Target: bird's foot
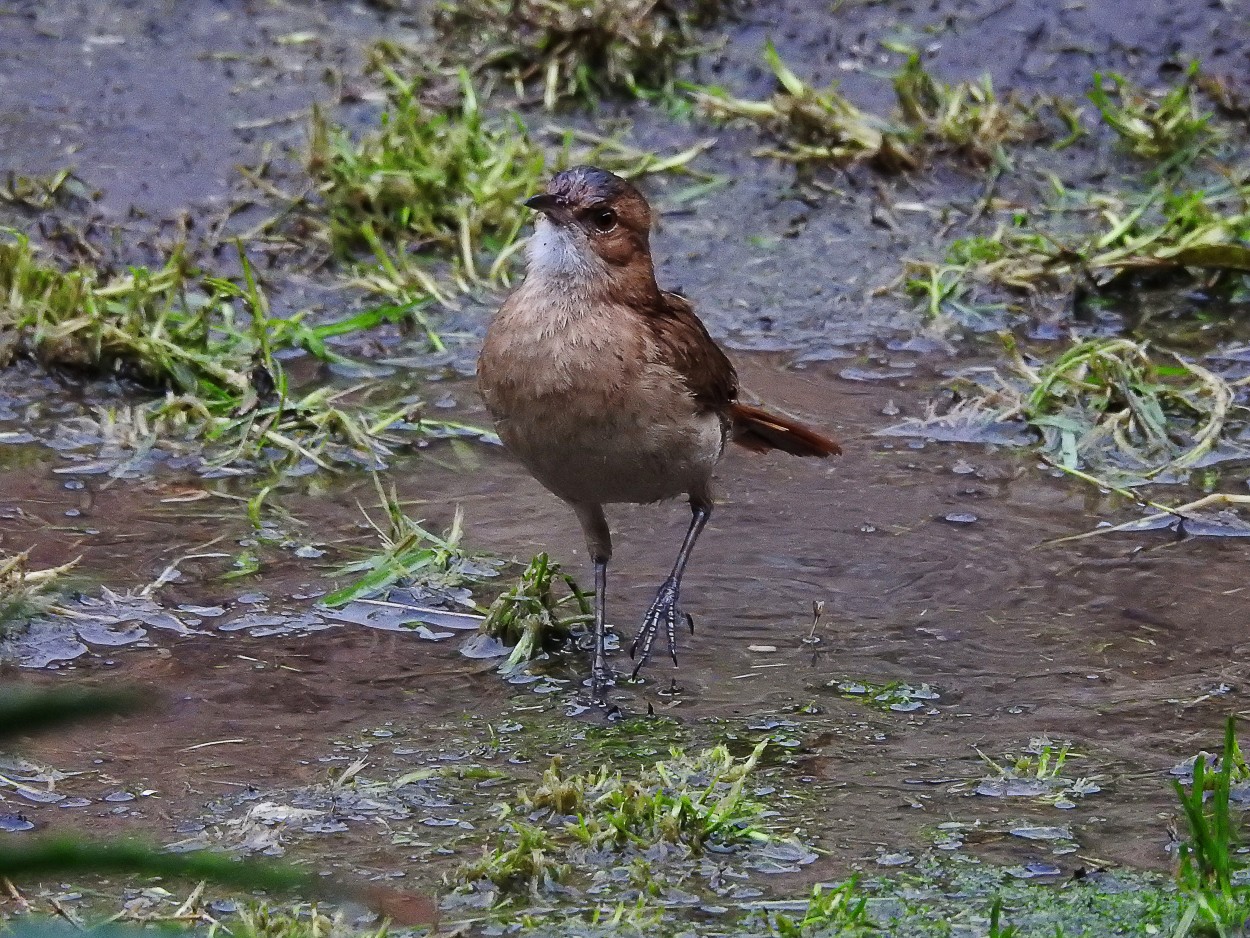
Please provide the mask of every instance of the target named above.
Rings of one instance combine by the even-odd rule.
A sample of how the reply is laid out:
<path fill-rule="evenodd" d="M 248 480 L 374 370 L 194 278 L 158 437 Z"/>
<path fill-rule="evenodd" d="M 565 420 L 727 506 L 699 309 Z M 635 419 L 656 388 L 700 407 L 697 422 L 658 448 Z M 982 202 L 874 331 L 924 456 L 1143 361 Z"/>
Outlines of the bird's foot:
<path fill-rule="evenodd" d="M 678 620 L 685 619 L 693 635 L 694 627 L 693 618 L 680 611 L 679 604 L 679 580 L 669 576 L 662 585 L 644 619 L 643 624 L 630 648 L 630 656 L 637 660 L 631 676 L 636 678 L 639 672 L 649 659 L 661 624 L 665 627 L 669 652 L 675 667 L 677 663 L 675 635 Z"/>

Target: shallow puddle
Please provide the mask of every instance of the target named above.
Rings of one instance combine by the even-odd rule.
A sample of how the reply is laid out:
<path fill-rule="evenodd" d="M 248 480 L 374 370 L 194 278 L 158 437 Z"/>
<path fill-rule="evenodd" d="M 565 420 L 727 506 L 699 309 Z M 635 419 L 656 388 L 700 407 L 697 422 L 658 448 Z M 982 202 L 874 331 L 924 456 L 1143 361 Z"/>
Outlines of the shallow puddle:
<path fill-rule="evenodd" d="M 829 425 L 841 435 L 848 454 L 830 464 L 732 453 L 720 472 L 722 496 L 686 582 L 685 605 L 696 621 L 695 636 L 679 635 L 679 670 L 658 654 L 639 685 L 621 681 L 613 695 L 627 713 L 672 716 L 697 739 L 775 734 L 811 796 L 801 811 L 811 835 L 831 854 L 816 866 L 823 872 L 907 865 L 926 850 L 958 851 L 1067 872 L 1096 860 L 1154 869 L 1170 866 L 1171 767 L 1214 739 L 1245 678 L 1238 622 L 1240 551 L 1230 543 L 1157 534 L 1122 535 L 1045 549 L 1041 542 L 1091 527 L 1114 506 L 1043 472 L 1013 449 L 911 443 L 871 436 L 891 400 L 907 415 L 919 405 L 912 389 L 848 383 L 820 369 L 781 371 L 770 361 L 747 359 L 743 377 L 767 398 Z M 513 720 L 539 726 L 548 752 L 578 725 L 566 712 L 585 673 L 585 661 L 573 656 L 534 669 L 540 680 L 511 686 L 491 665 L 460 654 L 464 631 L 380 629 L 316 610 L 315 594 L 327 588 L 326 561 L 275 549 L 258 579 L 224 583 L 216 575 L 249 532 L 241 514 L 161 505 L 165 483 L 113 484 L 86 477 L 70 491 L 44 464 L 40 472 L 4 475 L 4 505 L 38 505 L 48 517 L 82 505 L 64 544 L 38 537 L 35 561 L 82 552 L 84 570 L 115 582 L 121 570 L 142 585 L 184 554 L 194 555 L 154 601 L 85 594 L 75 637 L 87 649 L 48 672 L 9 672 L 25 682 L 117 680 L 158 690 L 168 702 L 163 712 L 35 741 L 27 757 L 79 776 L 57 785 L 79 805 L 17 803 L 38 829 L 142 830 L 167 843 L 204 818 L 205 806 L 275 800 L 326 780 L 335 764 L 362 756 L 391 778 L 409 765 L 400 751 L 472 750 L 470 735 Z M 473 474 L 440 466 L 439 449 L 390 473 L 412 514 L 440 531 L 459 505 L 472 544 L 507 558 L 547 549 L 576 569 L 583 550 L 573 517 L 495 448 L 477 443 Z M 686 509 L 665 504 L 613 512 L 618 547 L 610 578 L 610 617 L 626 638 L 671 561 Z M 367 481 L 346 476 L 330 488 L 281 497 L 307 543 L 331 548 L 365 540 L 358 506 L 375 497 Z M 1071 747 L 1062 768 L 1046 779 L 1013 774 L 1014 759 L 1039 741 Z M 368 824 L 333 829 L 335 855 L 400 857 L 373 845 Z M 107 800 L 117 790 L 146 794 L 122 805 Z M 504 770 L 522 779 L 542 768 L 536 765 Z M 111 536 L 81 533 L 107 520 Z M 17 644 L 36 655 L 47 638 Z M 825 604 L 813 628 L 812 603 Z M 576 720 L 602 723 L 593 710 Z"/>

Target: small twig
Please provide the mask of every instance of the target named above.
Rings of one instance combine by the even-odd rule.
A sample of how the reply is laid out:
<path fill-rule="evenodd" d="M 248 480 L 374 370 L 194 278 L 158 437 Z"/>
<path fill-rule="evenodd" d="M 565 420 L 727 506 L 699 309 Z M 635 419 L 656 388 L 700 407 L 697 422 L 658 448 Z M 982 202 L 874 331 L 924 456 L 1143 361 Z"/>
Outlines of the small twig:
<path fill-rule="evenodd" d="M 80 931 L 86 931 L 85 927 L 80 920 L 67 909 L 64 906 L 58 898 L 54 897 L 49 897 L 49 903 L 57 914 L 64 918 L 75 928 Z"/>
<path fill-rule="evenodd" d="M 30 903 L 24 896 L 6 876 L 0 879 L 0 885 L 3 885 L 4 889 L 12 900 L 17 903 L 18 912 L 23 914 L 29 911 L 30 907 Z"/>

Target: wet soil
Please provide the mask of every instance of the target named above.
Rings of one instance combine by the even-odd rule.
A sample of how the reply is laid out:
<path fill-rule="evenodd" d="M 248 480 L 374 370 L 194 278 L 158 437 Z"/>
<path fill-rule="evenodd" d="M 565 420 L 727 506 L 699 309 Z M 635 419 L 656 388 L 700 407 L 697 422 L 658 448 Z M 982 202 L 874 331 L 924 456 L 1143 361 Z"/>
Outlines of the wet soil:
<path fill-rule="evenodd" d="M 655 242 L 664 282 L 689 292 L 758 395 L 835 432 L 846 455 L 828 463 L 730 453 L 721 470 L 721 498 L 684 585 L 697 634 L 679 636 L 679 671 L 658 653 L 641 685 L 617 686 L 621 707 L 675 717 L 697 743 L 776 732 L 792 740 L 788 785 L 806 790 L 801 822 L 826 855 L 796 878 L 806 881 L 952 849 L 1003 862 L 1053 864 L 1055 876 L 1097 863 L 1161 870 L 1172 864 L 1170 768 L 1202 748 L 1215 749 L 1225 714 L 1242 708 L 1247 669 L 1241 543 L 1154 534 L 1044 547 L 1048 539 L 1134 516 L 1132 507 L 1051 473 L 1020 449 L 876 438 L 874 431 L 923 410 L 947 374 L 984 353 L 927 336 L 899 297 L 880 293 L 906 256 L 931 255 L 946 201 L 972 203 L 984 180 L 943 164 L 909 181 L 830 172 L 819 189 L 749 156 L 755 135 L 727 130 L 705 165 L 736 180 L 690 210 L 668 212 Z M 24 747 L 31 761 L 79 775 L 57 782 L 75 808 L 0 791 L 0 812 L 19 813 L 41 829 L 145 834 L 167 844 L 214 830 L 255 802 L 316 786 L 362 754 L 381 777 L 487 746 L 494 725 L 521 723 L 529 741 L 502 743 L 500 763 L 523 749 L 530 764 L 503 767 L 516 778 L 531 777 L 596 715 L 564 716 L 585 663 L 571 659 L 544 666 L 545 679 L 519 687 L 459 653 L 459 635 L 438 640 L 315 619 L 288 633 L 254 617 L 308 616 L 351 548 L 371 543 L 357 504 L 375 504 L 371 481 L 353 473 L 286 480 L 275 494 L 284 546 L 260 546 L 240 504 L 252 483 L 150 467 L 125 480 L 92 474 L 38 442 L 0 449 L 0 548 L 30 549 L 36 566 L 81 555 L 84 590 L 141 588 L 177 560 L 182 576 L 157 592 L 162 609 L 181 613 L 192 635 L 150 626 L 142 640 L 35 669 L 1 665 L 0 681 L 33 684 L 122 682 L 157 689 L 168 704 L 150 717 L 70 730 Z M 303 120 L 285 119 L 317 99 L 339 105 L 368 37 L 407 32 L 410 18 L 351 4 L 179 4 L 21 4 L 0 16 L 0 169 L 39 174 L 70 164 L 101 195 L 91 212 L 139 238 L 164 238 L 184 211 L 200 224 L 230 211 L 240 186 L 232 167 L 299 138 Z M 845 4 L 830 15 L 798 1 L 745 14 L 706 78 L 758 96 L 771 89 L 757 53 L 767 35 L 814 80 L 841 78 L 847 94 L 880 108 L 888 91 L 877 41 L 897 37 L 936 47 L 932 68 L 950 81 L 990 70 L 999 86 L 1080 94 L 1093 67 L 1125 71 L 1146 82 L 1190 55 L 1244 80 L 1249 23 L 1229 6 L 1094 2 L 1054 11 L 1015 3 Z M 574 518 L 494 446 L 436 443 L 398 458 L 387 473 L 416 516 L 441 530 L 461 506 L 471 547 L 521 559 L 546 549 L 586 577 Z M 618 508 L 609 616 L 626 638 L 670 565 L 687 518 L 682 505 Z M 432 879 L 370 817 L 301 843 L 306 855 L 368 871 L 402 870 L 432 887 Z M 1063 775 L 1095 780 L 1058 808 L 1025 785 L 1016 796 L 991 767 L 1044 735 L 1073 744 Z M 0 412 L 0 431 L 40 433 L 65 413 L 118 392 L 17 369 L 3 375 L 13 402 L 70 396 L 33 427 L 26 406 Z M 642 145 L 685 145 L 705 133 L 639 108 L 634 131 Z M 856 683 L 932 688 L 917 708 L 878 709 L 844 689 Z M 484 421 L 470 382 L 444 375 L 451 415 Z M 256 548 L 264 557 L 260 575 L 224 581 L 239 553 Z M 874 223 L 874 205 L 921 204 L 893 227 Z M 1107 153 L 1094 141 L 1052 159 L 1096 161 Z M 299 275 L 271 271 L 270 290 L 301 289 Z M 371 119 L 368 104 L 343 105 L 344 120 Z M 1062 318 L 1066 297 L 1033 314 Z M 462 320 L 480 330 L 485 311 L 472 308 Z M 813 632 L 812 603 L 825 607 Z"/>

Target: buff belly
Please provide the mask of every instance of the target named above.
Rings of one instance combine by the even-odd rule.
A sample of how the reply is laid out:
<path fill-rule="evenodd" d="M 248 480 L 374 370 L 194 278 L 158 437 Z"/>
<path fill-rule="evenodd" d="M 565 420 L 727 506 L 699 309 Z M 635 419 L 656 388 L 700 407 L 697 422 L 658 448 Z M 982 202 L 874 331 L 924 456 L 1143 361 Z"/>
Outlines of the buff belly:
<path fill-rule="evenodd" d="M 720 418 L 710 412 L 699 412 L 686 404 L 682 412 L 661 420 L 619 411 L 598 412 L 595 417 L 571 414 L 567 410 L 553 409 L 546 420 L 517 421 L 504 415 L 496 422 L 502 441 L 541 483 L 560 498 L 573 503 L 594 504 L 626 502 L 645 503 L 688 494 L 705 494 L 724 448 L 725 433 Z"/>

